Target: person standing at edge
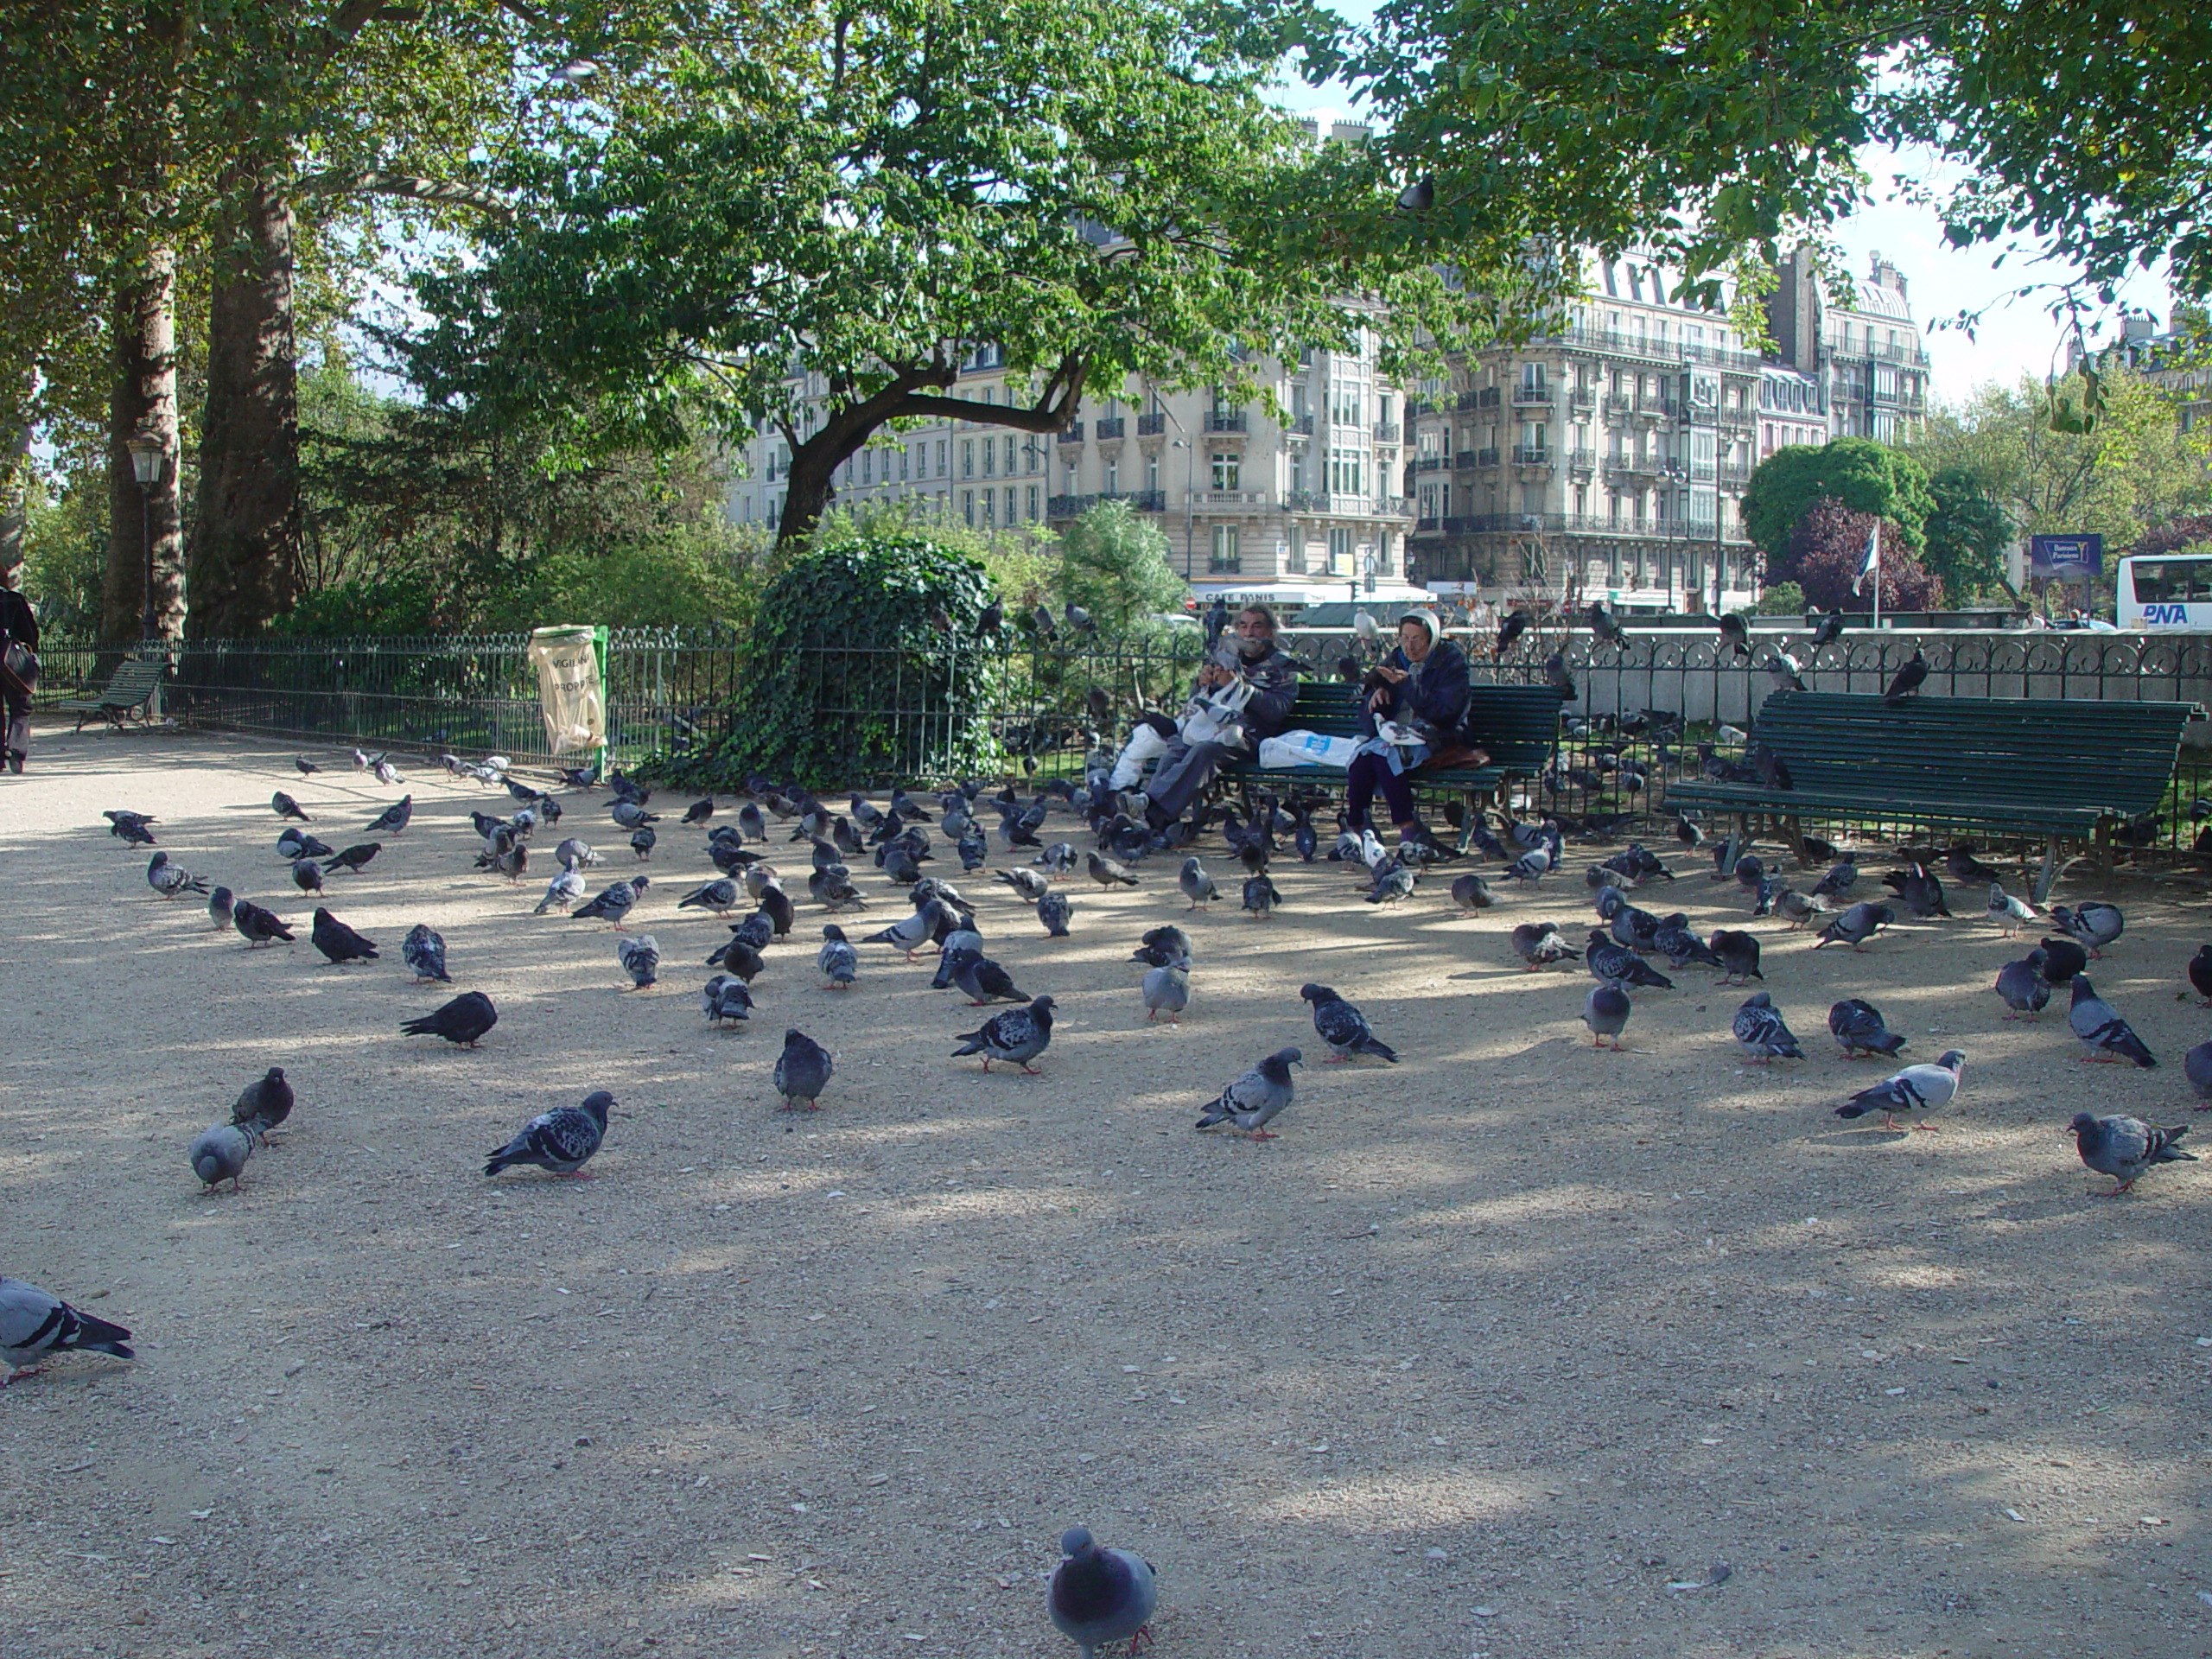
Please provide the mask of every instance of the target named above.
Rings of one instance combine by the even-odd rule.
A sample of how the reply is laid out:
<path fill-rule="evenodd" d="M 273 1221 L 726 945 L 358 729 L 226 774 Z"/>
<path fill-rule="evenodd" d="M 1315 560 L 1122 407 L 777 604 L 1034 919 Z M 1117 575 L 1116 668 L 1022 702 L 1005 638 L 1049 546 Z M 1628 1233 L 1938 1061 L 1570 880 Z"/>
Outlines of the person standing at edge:
<path fill-rule="evenodd" d="M 1209 785 L 1224 759 L 1235 753 L 1255 752 L 1260 740 L 1280 734 L 1288 721 L 1296 696 L 1296 671 L 1287 656 L 1275 645 L 1276 620 L 1269 608 L 1255 605 L 1240 611 L 1234 620 L 1234 642 L 1226 638 L 1198 673 L 1194 695 L 1200 697 L 1234 687 L 1245 698 L 1233 730 L 1223 733 L 1224 741 L 1190 741 L 1179 733 L 1161 757 L 1149 785 L 1148 824 L 1157 833 L 1173 822 Z"/>
<path fill-rule="evenodd" d="M 8 772 L 22 774 L 27 760 L 30 730 L 31 694 L 36 683 L 39 625 L 32 607 L 19 591 L 24 566 L 20 562 L 0 571 L 0 702 L 4 702 L 6 715 L 4 752 L 0 754 Z"/>
<path fill-rule="evenodd" d="M 1459 735 L 1470 698 L 1470 667 L 1463 652 L 1443 636 L 1438 620 L 1428 611 L 1414 609 L 1398 619 L 1399 645 L 1363 682 L 1368 691 L 1361 713 L 1362 741 L 1347 771 L 1347 812 L 1353 830 L 1367 827 L 1370 804 L 1379 786 L 1402 841 L 1420 830 L 1410 774 L 1433 758 L 1478 766 L 1488 764 L 1487 753 L 1462 747 Z"/>

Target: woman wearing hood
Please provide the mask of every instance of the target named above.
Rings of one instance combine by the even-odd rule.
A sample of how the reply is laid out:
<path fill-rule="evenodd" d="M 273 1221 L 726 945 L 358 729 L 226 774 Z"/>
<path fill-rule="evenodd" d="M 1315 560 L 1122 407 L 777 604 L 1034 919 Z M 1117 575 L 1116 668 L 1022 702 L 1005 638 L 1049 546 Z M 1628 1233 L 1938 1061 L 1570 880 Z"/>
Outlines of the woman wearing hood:
<path fill-rule="evenodd" d="M 1398 645 L 1363 680 L 1360 744 L 1347 772 L 1348 814 L 1352 829 L 1366 828 L 1372 798 L 1379 787 L 1402 841 L 1420 830 L 1411 773 L 1437 756 L 1447 753 L 1454 764 L 1487 765 L 1488 755 L 1460 747 L 1459 734 L 1470 696 L 1470 668 L 1465 654 L 1445 637 L 1434 614 L 1418 609 L 1407 612 L 1398 620 Z"/>

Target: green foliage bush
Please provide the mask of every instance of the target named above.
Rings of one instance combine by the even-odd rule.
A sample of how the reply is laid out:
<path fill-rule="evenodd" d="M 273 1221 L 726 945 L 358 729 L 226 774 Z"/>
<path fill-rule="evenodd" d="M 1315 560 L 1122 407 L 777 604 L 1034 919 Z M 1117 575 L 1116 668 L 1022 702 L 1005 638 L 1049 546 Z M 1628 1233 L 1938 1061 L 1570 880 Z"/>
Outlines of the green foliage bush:
<path fill-rule="evenodd" d="M 760 598 L 741 679 L 751 689 L 732 733 L 682 779 L 734 786 L 754 772 L 821 789 L 888 779 L 907 780 L 995 770 L 1004 762 L 987 712 L 996 705 L 1004 669 L 1001 650 L 980 639 L 977 621 L 995 594 L 981 562 L 938 539 L 924 523 L 872 531 L 840 518 L 775 574 Z"/>
<path fill-rule="evenodd" d="M 1802 615 L 1805 610 L 1805 596 L 1802 588 L 1795 582 L 1783 581 L 1766 584 L 1754 613 L 1760 615 Z"/>
<path fill-rule="evenodd" d="M 1126 633 L 1136 620 L 1146 614 L 1179 609 L 1188 596 L 1189 588 L 1168 564 L 1169 542 L 1156 526 L 1139 517 L 1127 500 L 1098 503 L 1070 526 L 1063 539 L 1059 572 L 1060 597 L 1087 610 L 1102 630 L 1116 634 Z"/>

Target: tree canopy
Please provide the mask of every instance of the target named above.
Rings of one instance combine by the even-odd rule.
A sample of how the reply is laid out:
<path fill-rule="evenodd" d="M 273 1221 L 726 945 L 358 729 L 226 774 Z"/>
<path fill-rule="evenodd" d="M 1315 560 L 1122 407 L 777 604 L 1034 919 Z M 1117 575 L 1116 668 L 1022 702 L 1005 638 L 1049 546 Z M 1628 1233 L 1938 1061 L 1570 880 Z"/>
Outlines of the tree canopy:
<path fill-rule="evenodd" d="M 1784 558 L 1797 524 L 1817 501 L 1834 500 L 1850 512 L 1878 515 L 1894 524 L 1904 546 L 1916 555 L 1924 544 L 1923 525 L 1933 505 L 1925 470 L 1914 458 L 1872 439 L 1843 438 L 1822 445 L 1782 448 L 1755 468 L 1741 501 L 1745 529 L 1773 562 Z"/>

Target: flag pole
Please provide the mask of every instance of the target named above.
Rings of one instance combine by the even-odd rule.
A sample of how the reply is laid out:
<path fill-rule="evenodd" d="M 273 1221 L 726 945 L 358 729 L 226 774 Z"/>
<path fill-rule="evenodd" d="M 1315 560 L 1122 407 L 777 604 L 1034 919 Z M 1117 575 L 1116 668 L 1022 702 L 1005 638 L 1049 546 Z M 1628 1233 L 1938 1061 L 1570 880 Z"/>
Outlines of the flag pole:
<path fill-rule="evenodd" d="M 1881 626 L 1881 601 L 1880 587 L 1882 577 L 1879 543 L 1880 518 L 1878 515 L 1870 535 L 1870 551 L 1873 585 L 1872 608 L 1872 627 L 1878 632 Z"/>

